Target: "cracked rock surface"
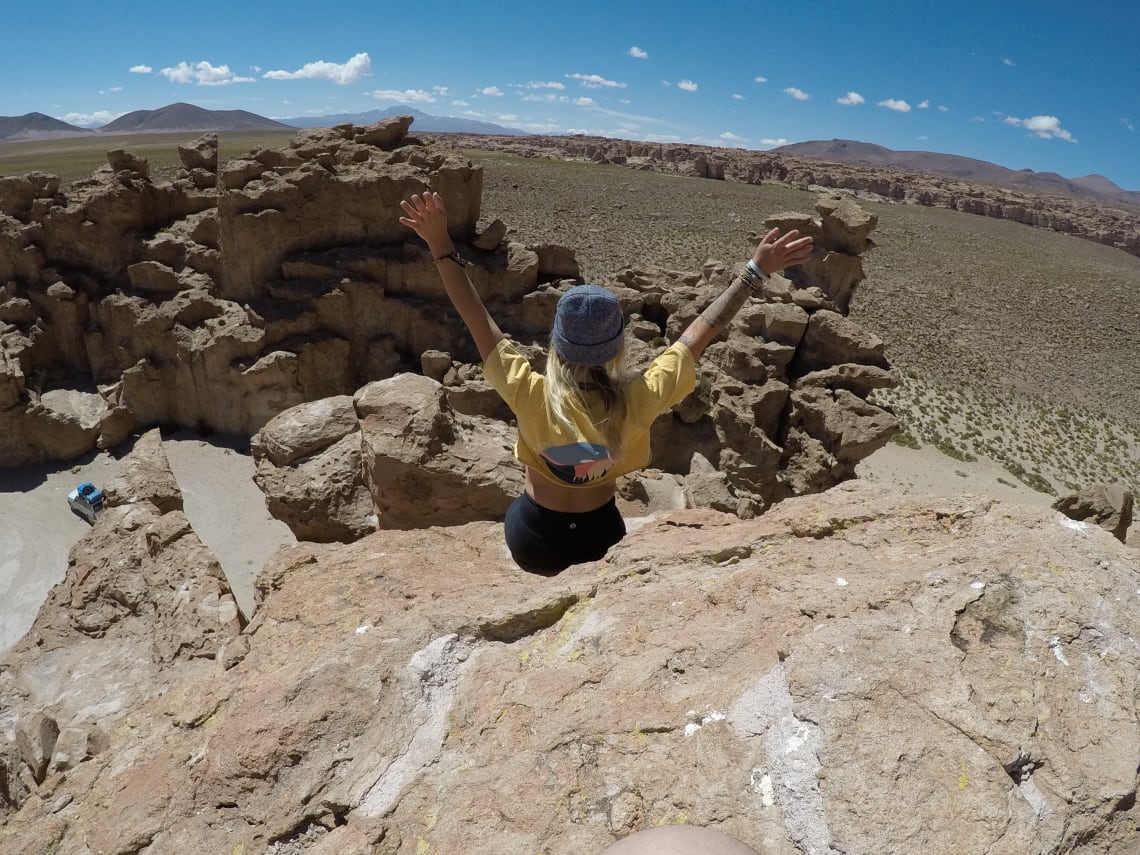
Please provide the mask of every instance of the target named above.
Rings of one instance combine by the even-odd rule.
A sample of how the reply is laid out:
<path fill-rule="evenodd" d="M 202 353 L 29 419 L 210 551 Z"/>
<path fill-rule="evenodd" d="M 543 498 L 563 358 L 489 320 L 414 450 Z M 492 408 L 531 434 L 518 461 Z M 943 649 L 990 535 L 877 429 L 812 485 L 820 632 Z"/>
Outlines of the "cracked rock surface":
<path fill-rule="evenodd" d="M 1140 620 L 1132 603 L 1140 582 L 1138 554 L 1101 529 L 1054 513 L 972 497 L 939 499 L 905 496 L 856 480 L 817 495 L 792 498 L 752 521 L 705 509 L 657 514 L 600 560 L 551 579 L 526 575 L 512 566 L 495 523 L 375 533 L 347 545 L 300 544 L 282 549 L 258 579 L 258 610 L 241 632 L 242 650 L 205 668 L 155 662 L 171 676 L 168 691 L 108 715 L 89 757 L 22 789 L 0 829 L 0 852 L 111 852 L 448 853 L 599 852 L 617 838 L 669 822 L 715 827 L 764 853 L 1126 853 L 1135 841 L 1140 733 L 1136 713 Z M 55 717 L 61 737 L 73 724 L 63 710 L 6 692 L 3 706 L 42 734 L 41 713 Z M 9 659 L 8 680 L 26 665 Z M 102 679 L 119 679 L 111 661 Z"/>

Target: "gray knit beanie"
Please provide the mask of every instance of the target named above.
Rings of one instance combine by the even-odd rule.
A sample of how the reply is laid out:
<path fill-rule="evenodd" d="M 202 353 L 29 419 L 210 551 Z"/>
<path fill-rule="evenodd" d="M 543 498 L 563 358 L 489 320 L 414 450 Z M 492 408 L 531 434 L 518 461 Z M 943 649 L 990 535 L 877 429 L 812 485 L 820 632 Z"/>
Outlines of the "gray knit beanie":
<path fill-rule="evenodd" d="M 597 285 L 582 285 L 571 288 L 558 301 L 552 333 L 552 345 L 562 359 L 570 363 L 580 365 L 601 365 L 616 357 L 623 347 L 625 319 L 618 299 L 609 291 Z"/>

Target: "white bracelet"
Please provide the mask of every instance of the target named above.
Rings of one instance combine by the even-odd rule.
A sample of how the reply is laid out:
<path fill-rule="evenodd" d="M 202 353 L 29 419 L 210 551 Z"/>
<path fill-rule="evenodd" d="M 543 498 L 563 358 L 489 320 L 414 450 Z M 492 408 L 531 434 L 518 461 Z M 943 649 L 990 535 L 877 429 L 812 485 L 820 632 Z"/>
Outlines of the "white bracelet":
<path fill-rule="evenodd" d="M 746 267 L 754 274 L 759 277 L 763 281 L 767 281 L 771 277 L 766 273 L 751 259 L 746 263 Z"/>

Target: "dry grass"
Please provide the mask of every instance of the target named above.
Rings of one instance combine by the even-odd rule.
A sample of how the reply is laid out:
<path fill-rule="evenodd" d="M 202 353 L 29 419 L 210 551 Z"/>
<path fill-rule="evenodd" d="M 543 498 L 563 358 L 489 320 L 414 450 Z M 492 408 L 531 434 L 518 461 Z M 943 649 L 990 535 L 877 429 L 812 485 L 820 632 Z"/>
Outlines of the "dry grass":
<path fill-rule="evenodd" d="M 1095 482 L 1121 482 L 1140 492 L 1140 258 L 1066 235 L 942 209 L 860 202 L 879 217 L 875 249 L 865 256 L 866 279 L 852 307 L 852 317 L 882 337 L 903 383 L 880 399 L 896 411 L 913 441 L 933 444 L 952 455 L 988 457 L 1037 490 L 1060 492 Z M 789 209 L 812 213 L 817 195 L 773 184 L 757 186 L 656 174 L 622 167 L 524 158 L 492 152 L 467 151 L 486 168 L 483 219 L 502 218 L 522 242 L 552 241 L 576 248 L 586 279 L 598 279 L 627 266 L 696 270 L 708 259 L 741 260 L 752 250 L 749 237 L 769 214 Z"/>

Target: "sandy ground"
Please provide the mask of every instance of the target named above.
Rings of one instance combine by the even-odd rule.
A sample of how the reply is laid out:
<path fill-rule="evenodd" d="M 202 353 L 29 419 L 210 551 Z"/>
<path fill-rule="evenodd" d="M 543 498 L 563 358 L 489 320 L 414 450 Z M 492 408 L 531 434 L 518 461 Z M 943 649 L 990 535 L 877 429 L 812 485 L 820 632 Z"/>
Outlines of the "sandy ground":
<path fill-rule="evenodd" d="M 99 485 L 117 473 L 121 461 L 105 453 L 84 460 L 80 465 L 58 468 L 46 466 L 0 471 L 0 657 L 27 631 L 51 588 L 65 577 L 70 549 L 91 527 L 68 509 L 66 494 L 78 483 L 87 479 Z M 205 441 L 185 435 L 177 435 L 164 441 L 165 450 L 183 493 L 185 510 L 194 530 L 220 561 L 240 606 L 247 615 L 251 613 L 254 578 L 266 560 L 279 545 L 295 541 L 288 528 L 268 515 L 263 497 L 252 480 L 253 459 L 219 440 Z"/>
<path fill-rule="evenodd" d="M 120 461 L 104 453 L 74 467 L 0 470 L 0 657 L 28 629 L 50 588 L 64 578 L 70 547 L 89 530 L 87 524 L 71 513 L 66 504 L 66 493 L 82 479 L 99 483 L 115 472 Z M 186 512 L 199 537 L 218 557 L 242 610 L 251 614 L 253 583 L 257 573 L 277 546 L 294 540 L 288 528 L 268 515 L 263 498 L 252 480 L 253 460 L 222 440 L 204 440 L 185 434 L 168 438 L 164 443 L 172 469 L 183 491 Z M 1049 505 L 1053 498 L 1024 486 L 999 465 L 983 460 L 967 464 L 948 457 L 929 446 L 916 450 L 890 444 L 859 465 L 858 476 L 912 492 L 944 496 L 970 494 L 989 496 L 1010 504 Z"/>

